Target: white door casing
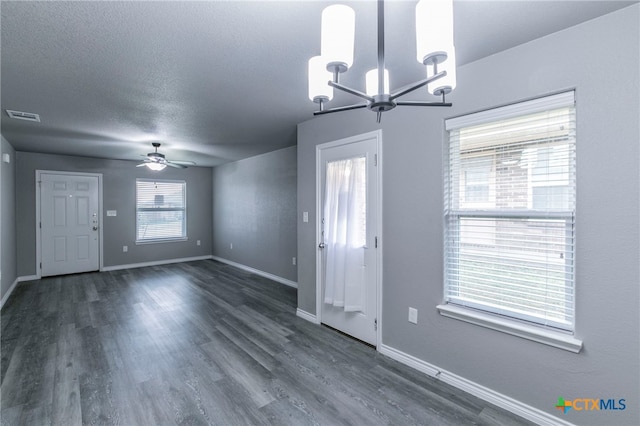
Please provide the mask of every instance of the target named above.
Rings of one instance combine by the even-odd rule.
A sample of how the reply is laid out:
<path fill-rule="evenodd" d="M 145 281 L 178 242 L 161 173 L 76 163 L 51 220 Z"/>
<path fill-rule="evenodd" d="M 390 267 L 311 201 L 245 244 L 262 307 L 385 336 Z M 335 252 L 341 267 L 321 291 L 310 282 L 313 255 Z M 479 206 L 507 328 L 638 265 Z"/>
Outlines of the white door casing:
<path fill-rule="evenodd" d="M 99 270 L 101 265 L 101 189 L 101 175 L 60 172 L 51 172 L 37 171 L 38 202 L 38 230 L 39 277 L 51 276 Z"/>
<path fill-rule="evenodd" d="M 380 342 L 380 313 L 382 265 L 381 232 L 381 130 L 320 145 L 316 149 L 316 161 L 317 215 L 319 219 L 317 224 L 316 291 L 317 302 L 316 307 L 318 321 L 375 346 Z M 331 245 L 325 243 L 323 218 L 324 213 L 326 173 L 328 164 L 335 161 L 364 157 L 366 162 L 366 242 L 364 250 L 365 298 L 364 310 L 357 312 L 345 312 L 344 308 L 325 303 L 326 258 Z"/>

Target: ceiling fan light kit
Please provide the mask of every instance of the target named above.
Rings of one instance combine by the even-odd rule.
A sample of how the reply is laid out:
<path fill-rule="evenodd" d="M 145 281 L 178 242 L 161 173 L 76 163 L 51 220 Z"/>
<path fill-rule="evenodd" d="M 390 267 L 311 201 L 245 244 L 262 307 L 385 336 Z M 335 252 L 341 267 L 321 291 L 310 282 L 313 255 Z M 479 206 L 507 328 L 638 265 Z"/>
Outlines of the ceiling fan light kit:
<path fill-rule="evenodd" d="M 145 163 L 145 167 L 146 166 L 151 170 L 156 171 L 160 171 L 167 167 L 166 166 L 165 164 L 149 162 L 150 163 Z"/>
<path fill-rule="evenodd" d="M 362 108 L 366 108 L 377 113 L 377 123 L 381 121 L 381 114 L 398 106 L 452 106 L 444 100 L 446 95 L 456 88 L 455 51 L 453 36 L 453 0 L 420 0 L 416 6 L 416 50 L 418 62 L 425 67 L 426 78 L 403 87 L 392 93 L 389 89 L 389 74 L 385 66 L 384 29 L 384 0 L 377 0 L 377 68 L 366 73 L 366 92 L 362 92 L 339 83 L 339 76 L 350 68 L 353 62 L 355 26 L 355 13 L 349 6 L 339 4 L 329 6 L 322 11 L 321 38 L 321 55 L 310 59 L 308 65 L 309 87 L 309 99 L 319 104 L 319 110 L 313 113 L 317 115 Z M 324 104 L 333 99 L 334 88 L 364 99 L 365 103 L 327 109 Z M 440 102 L 396 101 L 400 97 L 425 86 L 430 94 L 442 97 Z"/>
<path fill-rule="evenodd" d="M 153 142 L 152 145 L 155 149 L 155 151 L 147 154 L 145 159 L 143 163 L 137 165 L 136 167 L 143 167 L 145 166 L 154 171 L 160 171 L 164 169 L 168 166 L 183 169 L 187 168 L 187 164 L 191 165 L 195 165 L 195 162 L 185 161 L 168 161 L 164 154 L 158 152 L 158 148 L 162 145 L 157 142 Z"/>

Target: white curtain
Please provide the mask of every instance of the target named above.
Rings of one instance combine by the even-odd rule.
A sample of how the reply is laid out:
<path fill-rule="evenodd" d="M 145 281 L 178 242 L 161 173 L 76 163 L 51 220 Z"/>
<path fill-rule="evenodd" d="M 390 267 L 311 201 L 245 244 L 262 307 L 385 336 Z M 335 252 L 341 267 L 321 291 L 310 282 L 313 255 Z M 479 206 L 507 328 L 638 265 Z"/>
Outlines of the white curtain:
<path fill-rule="evenodd" d="M 325 303 L 344 308 L 345 313 L 363 311 L 365 298 L 365 268 L 364 253 L 366 242 L 366 164 L 365 157 L 329 162 L 327 166 L 325 184 L 324 223 L 324 238 L 326 254 L 325 275 Z"/>

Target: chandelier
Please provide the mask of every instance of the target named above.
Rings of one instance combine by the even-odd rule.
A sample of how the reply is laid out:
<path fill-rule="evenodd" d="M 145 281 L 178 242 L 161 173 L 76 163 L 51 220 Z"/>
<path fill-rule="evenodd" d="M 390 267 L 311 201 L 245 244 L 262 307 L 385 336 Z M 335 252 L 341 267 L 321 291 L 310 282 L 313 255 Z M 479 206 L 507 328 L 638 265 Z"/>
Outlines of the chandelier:
<path fill-rule="evenodd" d="M 381 121 L 381 114 L 398 106 L 452 106 L 445 101 L 445 96 L 456 87 L 456 73 L 455 50 L 453 39 L 453 13 L 452 0 L 420 0 L 416 6 L 416 35 L 417 59 L 420 64 L 426 67 L 426 78 L 403 87 L 394 92 L 389 91 L 389 74 L 385 66 L 384 27 L 384 0 L 378 0 L 377 9 L 377 68 L 368 71 L 365 76 L 366 93 L 343 85 L 339 81 L 339 76 L 350 68 L 353 62 L 355 26 L 355 11 L 346 5 L 331 5 L 323 10 L 321 26 L 321 55 L 313 57 L 308 61 L 309 85 L 309 99 L 319 104 L 319 110 L 313 113 L 317 115 L 362 108 L 366 108 L 377 113 L 377 123 Z M 364 99 L 365 103 L 327 109 L 324 105 L 332 99 L 334 88 Z M 425 86 L 430 94 L 441 97 L 441 101 L 435 102 L 409 101 L 396 101 L 400 97 Z"/>

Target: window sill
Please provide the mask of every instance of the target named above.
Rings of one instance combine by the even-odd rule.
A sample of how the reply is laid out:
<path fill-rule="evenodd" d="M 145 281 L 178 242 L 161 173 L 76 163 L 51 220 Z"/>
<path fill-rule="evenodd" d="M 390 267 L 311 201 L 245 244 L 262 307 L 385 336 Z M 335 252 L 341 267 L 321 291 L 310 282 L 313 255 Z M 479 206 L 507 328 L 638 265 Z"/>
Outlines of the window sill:
<path fill-rule="evenodd" d="M 474 324 L 498 331 L 534 341 L 575 353 L 579 353 L 582 348 L 583 342 L 570 335 L 557 331 L 546 330 L 540 327 L 508 320 L 507 319 L 449 304 L 437 305 L 438 312 L 443 316 Z"/>
<path fill-rule="evenodd" d="M 154 244 L 159 243 L 180 242 L 188 241 L 188 240 L 187 236 L 183 238 L 172 238 L 162 239 L 144 240 L 136 241 L 135 244 L 137 245 Z"/>

